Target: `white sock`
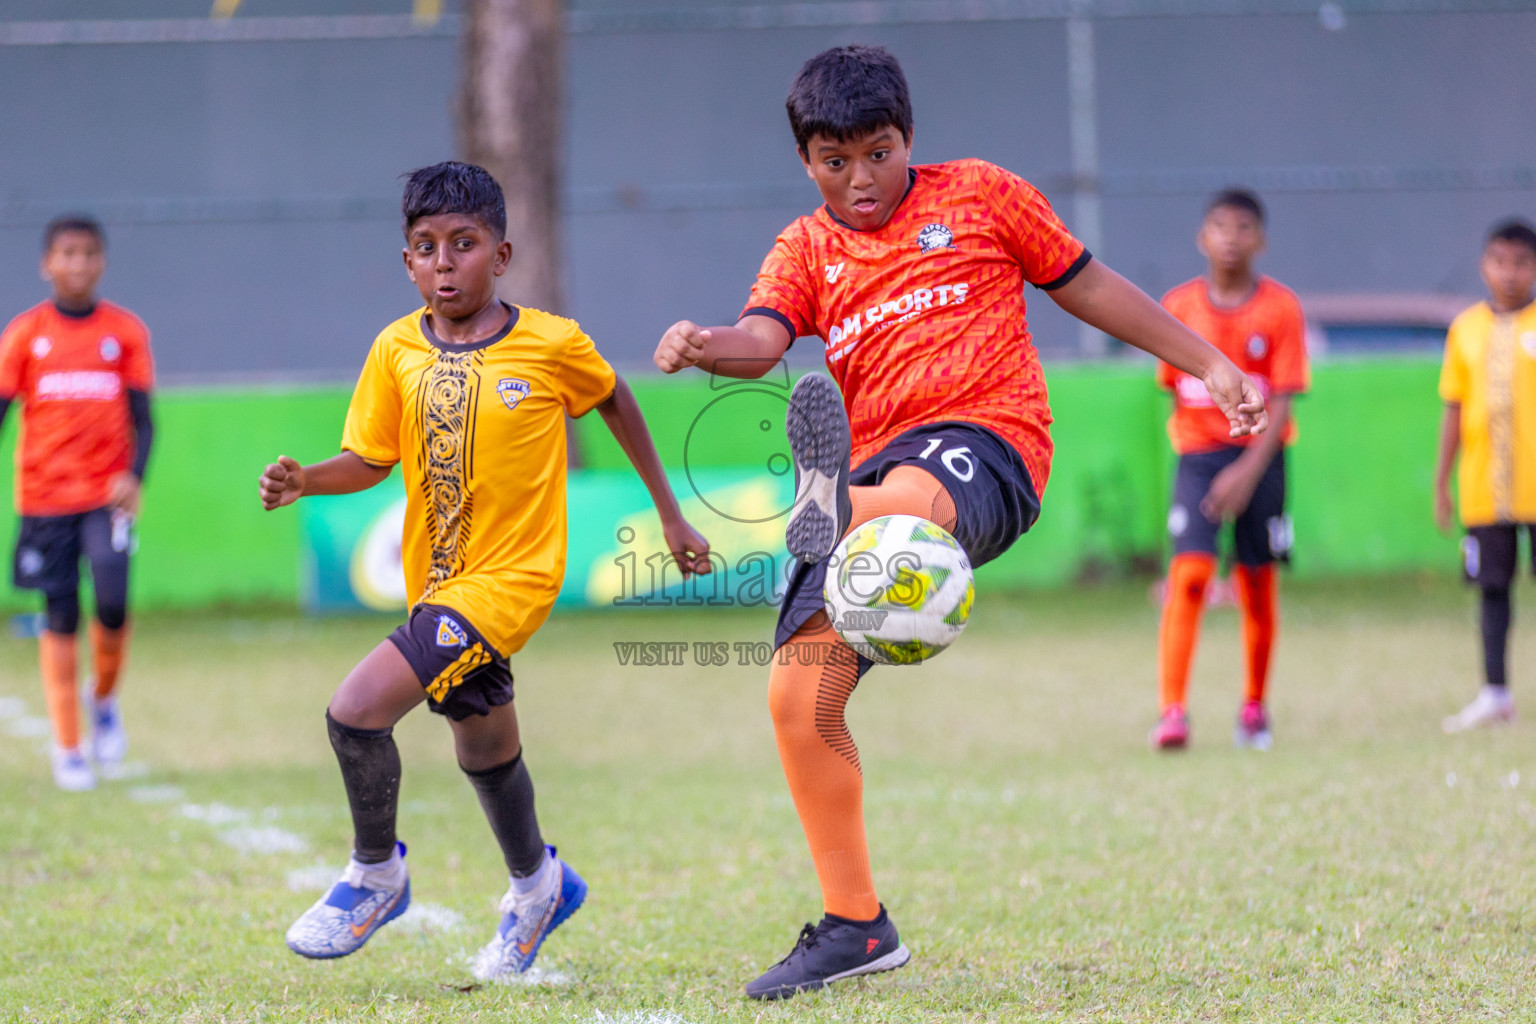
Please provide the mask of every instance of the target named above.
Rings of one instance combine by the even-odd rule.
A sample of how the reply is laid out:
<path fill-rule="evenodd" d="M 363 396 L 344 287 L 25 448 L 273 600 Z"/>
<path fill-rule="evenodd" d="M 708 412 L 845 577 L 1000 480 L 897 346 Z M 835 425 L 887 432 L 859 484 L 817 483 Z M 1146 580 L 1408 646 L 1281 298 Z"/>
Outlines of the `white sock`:
<path fill-rule="evenodd" d="M 558 867 L 554 857 L 550 855 L 546 849 L 544 860 L 535 872 L 525 877 L 510 876 L 511 890 L 517 897 L 521 898 L 544 893 L 555 884 L 559 876 Z"/>
<path fill-rule="evenodd" d="M 364 864 L 357 861 L 354 856 L 350 861 L 347 874 L 349 878 L 356 877 L 356 884 L 375 889 L 396 888 L 403 884 L 407 876 L 405 862 L 397 846 L 388 861 L 377 864 Z"/>

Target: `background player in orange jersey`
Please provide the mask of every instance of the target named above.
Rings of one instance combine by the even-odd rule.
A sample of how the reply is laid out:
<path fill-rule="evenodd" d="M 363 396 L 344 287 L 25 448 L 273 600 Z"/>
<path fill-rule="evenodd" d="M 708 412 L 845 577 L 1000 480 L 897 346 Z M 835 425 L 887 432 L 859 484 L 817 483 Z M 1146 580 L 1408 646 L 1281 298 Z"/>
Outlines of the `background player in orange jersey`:
<path fill-rule="evenodd" d="M 149 394 L 154 380 L 148 330 L 131 311 L 96 298 L 96 288 L 105 267 L 105 241 L 102 227 L 89 217 L 71 216 L 53 220 L 45 231 L 41 275 L 53 288 L 53 297 L 15 318 L 0 336 L 0 422 L 13 402 L 22 403 L 22 432 L 17 451 L 16 506 L 22 518 L 14 562 L 14 585 L 44 592 L 48 620 L 39 642 L 41 673 L 54 732 L 53 775 L 61 789 L 92 789 L 96 778 L 81 748 L 75 635 L 79 618 L 79 564 L 82 556 L 90 563 L 97 607 L 90 638 L 95 678 L 91 688 L 91 756 L 106 770 L 120 763 L 128 747 L 115 692 L 127 645 L 128 565 L 140 488 L 152 441 Z"/>
<path fill-rule="evenodd" d="M 764 263 L 746 308 L 735 325 L 705 328 L 684 320 L 667 329 L 654 360 L 667 373 L 691 366 L 735 377 L 761 377 L 801 335 L 823 339 L 827 366 L 842 388 L 818 373 L 801 378 L 792 394 L 786 423 L 796 466 L 797 494 L 786 528 L 789 550 L 801 559 L 780 611 L 769 697 L 781 759 L 822 888 L 825 914 L 818 926 L 807 925 L 789 955 L 746 987 L 754 998 L 779 998 L 844 978 L 900 967 L 909 956 L 875 891 L 863 825 L 861 765 L 843 713 L 867 662 L 829 630 L 821 598 L 830 552 L 852 526 L 889 513 L 917 514 L 950 529 L 977 565 L 1000 555 L 1036 521 L 1052 455 L 1045 381 L 1025 321 L 1024 284 L 1034 284 L 1072 314 L 1203 379 L 1236 436 L 1265 429 L 1261 394 L 1228 358 L 1195 335 L 1134 286 L 1099 262 L 1069 233 L 1041 194 L 1014 174 L 979 160 L 910 166 L 913 125 L 906 80 L 894 57 L 881 48 L 850 46 L 826 51 L 804 64 L 791 89 L 786 105 L 800 158 L 826 205 L 786 227 Z"/>
<path fill-rule="evenodd" d="M 1272 739 L 1264 699 L 1278 617 L 1275 562 L 1288 559 L 1293 532 L 1285 510 L 1285 447 L 1294 437 L 1292 397 L 1307 390 L 1309 379 L 1302 310 L 1294 294 L 1272 279 L 1255 274 L 1254 261 L 1265 245 L 1263 207 L 1254 193 L 1235 188 L 1215 195 L 1208 205 L 1196 242 L 1209 264 L 1208 274 L 1171 290 L 1162 302 L 1171 313 L 1227 355 L 1260 387 L 1269 410 L 1270 430 L 1261 436 L 1231 437 L 1225 416 L 1200 380 L 1165 362 L 1158 367 L 1158 382 L 1174 394 L 1174 409 L 1168 429 L 1179 460 L 1168 526 L 1174 544 L 1159 638 L 1160 718 L 1149 739 L 1155 749 L 1181 749 L 1188 743 L 1187 683 L 1208 587 L 1216 569 L 1218 533 L 1225 522 L 1234 522 L 1236 564 L 1232 576 L 1242 616 L 1246 663 L 1246 694 L 1233 736 L 1237 745 L 1268 750 Z"/>

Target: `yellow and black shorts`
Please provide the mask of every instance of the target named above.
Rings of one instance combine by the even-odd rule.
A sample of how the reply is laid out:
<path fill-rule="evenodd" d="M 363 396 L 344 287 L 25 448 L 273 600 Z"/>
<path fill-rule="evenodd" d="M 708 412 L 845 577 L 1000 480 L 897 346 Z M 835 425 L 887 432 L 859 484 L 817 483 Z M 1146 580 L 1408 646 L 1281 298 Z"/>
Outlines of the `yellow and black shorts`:
<path fill-rule="evenodd" d="M 491 708 L 513 701 L 513 677 L 508 663 L 461 613 L 439 605 L 419 604 L 412 610 L 407 622 L 396 628 L 388 638 L 404 656 L 426 691 L 430 710 L 459 722 L 473 715 L 487 715 Z"/>

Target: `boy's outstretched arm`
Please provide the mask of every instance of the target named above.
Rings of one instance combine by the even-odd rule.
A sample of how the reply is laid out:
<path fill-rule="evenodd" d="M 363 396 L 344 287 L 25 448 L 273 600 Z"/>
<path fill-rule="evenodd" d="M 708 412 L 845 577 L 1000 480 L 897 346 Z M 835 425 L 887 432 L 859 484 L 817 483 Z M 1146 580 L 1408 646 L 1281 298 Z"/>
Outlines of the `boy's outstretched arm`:
<path fill-rule="evenodd" d="M 1079 319 L 1145 351 L 1202 380 L 1216 406 L 1228 417 L 1231 437 L 1263 433 L 1268 423 L 1263 399 L 1253 382 L 1216 348 L 1191 331 L 1142 290 L 1096 259 L 1090 261 L 1069 283 L 1048 293 L 1059 306 Z"/>
<path fill-rule="evenodd" d="M 695 573 L 702 575 L 712 572 L 707 540 L 686 521 L 666 478 L 641 410 L 626 382 L 616 374 L 614 392 L 596 407 L 607 426 L 646 485 L 658 512 L 668 548 L 685 577 Z"/>
<path fill-rule="evenodd" d="M 372 464 L 350 450 L 306 468 L 288 456 L 280 456 L 277 462 L 266 467 L 259 481 L 259 491 L 263 509 L 268 510 L 291 504 L 301 496 L 352 493 L 371 488 L 389 476 L 392 467 Z"/>
<path fill-rule="evenodd" d="M 1438 455 L 1434 479 L 1434 511 L 1437 527 L 1443 532 L 1449 532 L 1452 525 L 1454 506 L 1450 490 L 1450 479 L 1460 446 L 1460 425 L 1461 407 L 1459 403 L 1446 403 L 1443 414 Z"/>
<path fill-rule="evenodd" d="M 737 325 L 702 328 L 690 321 L 679 321 L 665 332 L 654 355 L 654 362 L 663 372 L 672 373 L 690 366 L 697 366 L 711 373 L 742 379 L 758 379 L 777 364 L 794 340 L 785 326 L 770 316 L 750 315 L 741 319 Z"/>

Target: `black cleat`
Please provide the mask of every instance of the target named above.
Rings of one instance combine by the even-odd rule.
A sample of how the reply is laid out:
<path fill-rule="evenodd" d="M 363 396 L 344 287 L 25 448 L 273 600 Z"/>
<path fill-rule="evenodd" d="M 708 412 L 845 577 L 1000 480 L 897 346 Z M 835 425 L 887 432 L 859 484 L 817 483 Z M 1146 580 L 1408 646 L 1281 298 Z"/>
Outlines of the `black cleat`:
<path fill-rule="evenodd" d="M 829 983 L 856 976 L 890 971 L 906 964 L 911 957 L 882 905 L 878 918 L 870 922 L 857 922 L 827 915 L 815 926 L 806 923 L 795 946 L 786 957 L 745 987 L 746 995 L 756 999 L 779 999 L 822 988 Z"/>
<path fill-rule="evenodd" d="M 832 379 L 816 372 L 800 378 L 791 393 L 786 418 L 786 431 L 792 452 L 797 487 L 786 530 L 786 542 L 791 554 L 812 565 L 830 554 L 847 531 L 852 514 L 849 490 L 851 431 L 841 395 Z"/>

